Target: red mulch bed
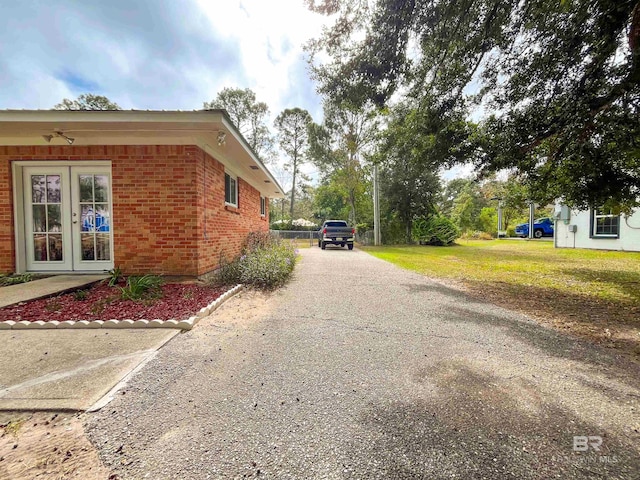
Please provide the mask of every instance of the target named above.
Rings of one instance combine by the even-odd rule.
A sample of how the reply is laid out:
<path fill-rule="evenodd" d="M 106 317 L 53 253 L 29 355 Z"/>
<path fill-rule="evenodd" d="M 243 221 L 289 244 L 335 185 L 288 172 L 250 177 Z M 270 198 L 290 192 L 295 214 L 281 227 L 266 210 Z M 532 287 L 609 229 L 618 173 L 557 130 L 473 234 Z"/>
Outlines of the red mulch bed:
<path fill-rule="evenodd" d="M 78 299 L 78 294 L 70 293 L 0 308 L 0 321 L 10 320 L 17 321 L 25 320 L 29 321 L 42 320 L 46 321 L 85 320 L 110 320 L 139 319 L 182 320 L 190 317 L 222 295 L 227 289 L 194 284 L 166 284 L 161 287 L 163 294 L 161 298 L 137 301 L 120 300 L 120 290 L 102 283 L 100 283 L 86 290 L 86 299 Z"/>

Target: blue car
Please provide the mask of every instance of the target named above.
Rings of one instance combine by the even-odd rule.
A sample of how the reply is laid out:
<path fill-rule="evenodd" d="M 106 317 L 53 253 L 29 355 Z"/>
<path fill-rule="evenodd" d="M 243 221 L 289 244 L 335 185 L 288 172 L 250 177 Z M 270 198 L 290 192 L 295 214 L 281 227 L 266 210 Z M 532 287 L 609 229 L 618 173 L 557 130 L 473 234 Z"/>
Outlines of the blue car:
<path fill-rule="evenodd" d="M 533 228 L 533 238 L 541 238 L 544 236 L 554 236 L 554 223 L 553 219 L 546 217 L 535 220 Z M 520 237 L 525 238 L 529 236 L 529 224 L 527 223 L 516 225 L 515 230 L 516 235 Z"/>

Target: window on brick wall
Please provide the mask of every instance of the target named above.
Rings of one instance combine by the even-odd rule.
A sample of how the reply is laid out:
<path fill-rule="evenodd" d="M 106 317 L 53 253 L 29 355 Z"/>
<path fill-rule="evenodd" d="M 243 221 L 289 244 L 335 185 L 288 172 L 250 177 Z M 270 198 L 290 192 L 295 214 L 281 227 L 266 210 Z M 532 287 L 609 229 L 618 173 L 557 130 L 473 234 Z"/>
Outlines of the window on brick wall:
<path fill-rule="evenodd" d="M 228 173 L 225 173 L 225 203 L 232 206 L 237 207 L 238 205 L 238 198 L 237 177 L 234 176 Z"/>
<path fill-rule="evenodd" d="M 260 210 L 261 216 L 265 216 L 266 214 L 266 198 L 261 196 L 260 199 Z"/>

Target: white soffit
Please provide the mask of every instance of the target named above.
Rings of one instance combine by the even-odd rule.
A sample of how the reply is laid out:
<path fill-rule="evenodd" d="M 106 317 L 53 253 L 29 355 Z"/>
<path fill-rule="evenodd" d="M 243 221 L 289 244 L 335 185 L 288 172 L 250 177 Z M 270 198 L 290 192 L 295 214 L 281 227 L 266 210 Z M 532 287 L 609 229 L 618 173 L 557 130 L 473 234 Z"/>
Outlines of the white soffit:
<path fill-rule="evenodd" d="M 235 174 L 246 180 L 264 196 L 275 198 L 283 197 L 282 188 L 242 137 L 223 110 L 185 112 L 179 111 L 106 111 L 6 110 L 0 112 L 0 146 L 68 146 L 66 139 L 54 136 L 49 143 L 44 136 L 59 132 L 74 139 L 73 146 L 106 145 L 197 145 L 226 166 Z M 218 143 L 218 132 L 225 132 L 224 144 Z"/>

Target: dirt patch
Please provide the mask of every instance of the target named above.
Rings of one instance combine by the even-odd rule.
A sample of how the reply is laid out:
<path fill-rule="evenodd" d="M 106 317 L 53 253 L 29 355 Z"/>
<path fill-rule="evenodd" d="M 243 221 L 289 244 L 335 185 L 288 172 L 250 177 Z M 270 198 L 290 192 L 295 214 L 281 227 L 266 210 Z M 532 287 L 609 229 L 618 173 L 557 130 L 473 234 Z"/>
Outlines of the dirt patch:
<path fill-rule="evenodd" d="M 0 478 L 9 478 L 17 480 L 42 478 L 60 480 L 80 479 L 85 480 L 117 480 L 119 477 L 109 471 L 100 460 L 95 449 L 84 435 L 80 414 L 42 412 L 34 413 L 19 413 L 5 412 L 0 415 Z"/>
<path fill-rule="evenodd" d="M 83 425 L 93 413 L 54 413 L 48 412 L 28 413 L 0 412 L 0 479 L 9 478 L 13 480 L 40 479 L 119 480 L 119 476 L 108 469 L 101 460 L 95 447 L 86 437 Z M 197 336 L 209 335 L 212 330 L 223 335 L 238 328 L 248 328 L 272 309 L 273 297 L 277 294 L 248 290 L 230 299 L 211 315 L 202 320 L 190 334 Z M 127 463 L 126 456 L 117 450 L 114 455 L 122 455 L 120 462 Z"/>

